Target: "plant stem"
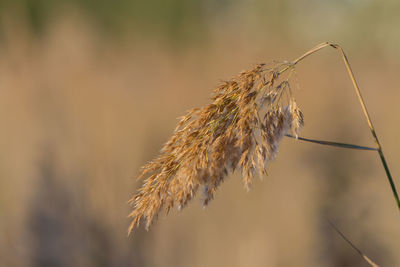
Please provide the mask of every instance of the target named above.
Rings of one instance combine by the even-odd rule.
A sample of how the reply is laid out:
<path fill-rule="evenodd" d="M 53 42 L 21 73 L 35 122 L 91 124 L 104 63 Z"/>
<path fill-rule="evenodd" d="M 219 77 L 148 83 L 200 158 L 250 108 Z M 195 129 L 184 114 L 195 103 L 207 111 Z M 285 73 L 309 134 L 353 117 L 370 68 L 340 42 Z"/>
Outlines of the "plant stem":
<path fill-rule="evenodd" d="M 298 137 L 288 134 L 287 134 L 284 136 L 297 139 L 303 141 L 319 144 L 325 145 L 338 147 L 343 148 L 351 149 L 366 150 L 373 151 L 377 151 L 377 148 L 373 148 L 369 147 L 361 146 L 350 144 L 335 142 L 320 140 L 310 139 L 302 137 Z"/>
<path fill-rule="evenodd" d="M 344 240 L 345 241 L 361 256 L 369 265 L 375 267 L 380 267 L 369 258 L 355 245 L 350 241 L 350 239 L 345 236 L 343 232 L 338 229 L 338 228 L 331 220 L 327 219 L 327 220 L 329 224 Z"/>
<path fill-rule="evenodd" d="M 341 55 L 352 83 L 358 99 L 360 103 L 365 117 L 376 145 L 376 150 L 377 150 L 384 168 L 394 196 L 397 206 L 400 212 L 400 200 L 392 177 L 389 169 L 381 146 L 374 127 L 370 117 L 356 80 L 348 59 L 344 51 L 340 45 L 327 42 L 318 45 L 305 53 L 296 59 L 288 66 L 280 71 L 280 74 L 291 68 L 301 61 L 305 58 L 324 48 L 329 46 L 336 49 Z"/>

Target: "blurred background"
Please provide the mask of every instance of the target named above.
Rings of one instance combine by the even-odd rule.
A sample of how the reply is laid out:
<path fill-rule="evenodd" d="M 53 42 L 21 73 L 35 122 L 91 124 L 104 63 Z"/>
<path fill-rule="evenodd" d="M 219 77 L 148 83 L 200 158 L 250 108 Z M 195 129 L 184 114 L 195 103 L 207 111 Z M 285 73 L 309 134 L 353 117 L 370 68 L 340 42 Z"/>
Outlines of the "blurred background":
<path fill-rule="evenodd" d="M 231 175 L 221 187 L 214 201 L 205 210 L 196 199 L 183 211 L 160 216 L 149 231 L 138 228 L 130 238 L 126 237 L 130 207 L 126 203 L 142 183 L 135 179 L 141 166 L 154 157 L 175 128 L 177 118 L 193 107 L 207 104 L 211 92 L 217 84 L 258 63 L 276 60 L 292 60 L 320 42 L 329 41 L 340 43 L 348 54 L 382 144 L 396 183 L 400 186 L 400 129 L 399 118 L 400 2 L 396 0 L 297 1 L 162 0 L 133 1 L 129 0 L 0 0 L 0 266 L 328 266 L 367 266 L 362 259 L 326 222 L 329 218 L 368 256 L 383 266 L 400 266 L 400 217 L 377 153 L 366 151 L 351 151 L 288 140 L 283 141 L 277 158 L 269 167 L 269 175 L 256 182 L 247 194 L 238 175 Z M 333 49 L 328 48 L 307 59 L 297 67 L 297 102 L 304 112 L 306 126 L 301 134 L 306 137 L 375 146 L 341 59 Z"/>

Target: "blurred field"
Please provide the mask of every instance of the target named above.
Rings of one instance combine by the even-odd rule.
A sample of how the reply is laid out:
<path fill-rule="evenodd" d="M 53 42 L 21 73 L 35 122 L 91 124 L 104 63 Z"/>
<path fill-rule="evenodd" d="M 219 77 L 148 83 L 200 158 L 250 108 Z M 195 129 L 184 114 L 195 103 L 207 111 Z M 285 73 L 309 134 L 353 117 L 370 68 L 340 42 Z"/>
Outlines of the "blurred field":
<path fill-rule="evenodd" d="M 331 219 L 367 255 L 382 266 L 399 266 L 400 226 L 399 215 L 377 153 L 342 150 L 288 140 L 284 140 L 276 160 L 269 168 L 269 175 L 262 181 L 256 181 L 252 192 L 243 191 L 241 177 L 234 175 L 227 180 L 210 206 L 203 210 L 198 200 L 182 211 L 159 217 L 149 232 L 139 229 L 130 238 L 126 237 L 129 209 L 127 201 L 141 184 L 135 179 L 140 167 L 155 156 L 174 128 L 178 118 L 189 108 L 206 104 L 214 86 L 256 63 L 295 58 L 328 36 L 326 32 L 303 34 L 298 24 L 299 36 L 284 31 L 294 26 L 299 18 L 295 17 L 283 26 L 273 27 L 271 23 L 280 22 L 276 17 L 265 20 L 237 16 L 241 9 L 235 5 L 217 16 L 210 14 L 199 35 L 192 34 L 190 29 L 181 31 L 170 40 L 158 34 L 138 34 L 134 27 L 126 26 L 128 33 L 117 36 L 105 34 L 83 13 L 74 8 L 50 18 L 38 36 L 26 16 L 1 16 L 0 33 L 0 266 L 368 266 L 327 224 L 326 219 Z M 330 40 L 340 42 L 347 51 L 369 108 L 395 181 L 400 187 L 400 158 L 399 96 L 398 54 L 392 49 L 399 40 L 397 21 L 386 21 L 380 21 L 386 32 L 379 31 L 375 37 L 364 40 L 359 24 L 351 24 L 355 34 L 350 38 L 331 30 Z M 301 89 L 294 93 L 305 115 L 303 136 L 373 146 L 373 142 L 345 69 L 335 51 L 324 50 L 297 67 L 297 78 Z M 377 21 L 388 8 L 377 5 Z M 278 11 L 291 14 L 279 5 L 271 5 Z M 389 36 L 381 44 L 379 34 Z"/>

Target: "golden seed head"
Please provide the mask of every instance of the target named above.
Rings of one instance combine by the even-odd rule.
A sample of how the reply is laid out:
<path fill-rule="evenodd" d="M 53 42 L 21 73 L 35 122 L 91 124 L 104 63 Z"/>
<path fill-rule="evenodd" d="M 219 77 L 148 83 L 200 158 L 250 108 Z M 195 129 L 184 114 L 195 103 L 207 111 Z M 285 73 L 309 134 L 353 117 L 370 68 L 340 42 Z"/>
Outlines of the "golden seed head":
<path fill-rule="evenodd" d="M 147 230 L 152 222 L 163 208 L 167 213 L 175 206 L 181 209 L 195 196 L 199 188 L 202 187 L 203 197 L 203 204 L 207 205 L 212 199 L 217 189 L 229 172 L 239 170 L 244 178 L 245 189 L 250 189 L 252 179 L 258 172 L 260 176 L 265 175 L 267 164 L 275 157 L 282 138 L 290 131 L 297 135 L 304 123 L 304 118 L 292 95 L 289 84 L 289 79 L 280 70 L 288 65 L 282 64 L 278 65 L 273 68 L 267 68 L 265 64 L 259 64 L 252 69 L 241 73 L 229 81 L 222 82 L 215 90 L 211 99 L 212 103 L 199 109 L 191 109 L 186 115 L 182 117 L 170 139 L 163 147 L 159 156 L 144 166 L 139 177 L 147 177 L 138 192 L 129 202 L 134 207 L 129 216 L 133 219 L 128 231 L 130 232 L 144 218 Z"/>

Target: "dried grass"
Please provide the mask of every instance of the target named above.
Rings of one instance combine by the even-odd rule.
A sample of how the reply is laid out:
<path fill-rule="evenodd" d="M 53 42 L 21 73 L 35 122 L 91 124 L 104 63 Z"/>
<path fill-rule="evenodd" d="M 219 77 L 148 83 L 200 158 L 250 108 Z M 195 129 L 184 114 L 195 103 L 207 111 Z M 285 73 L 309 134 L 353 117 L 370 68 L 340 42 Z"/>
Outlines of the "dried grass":
<path fill-rule="evenodd" d="M 212 98 L 212 103 L 199 109 L 192 109 L 186 115 L 182 117 L 172 136 L 162 149 L 158 157 L 144 166 L 139 178 L 147 177 L 139 191 L 130 201 L 134 208 L 130 215 L 132 222 L 129 228 L 129 233 L 145 219 L 147 230 L 155 217 L 163 209 L 168 213 L 175 205 L 181 210 L 196 194 L 200 186 L 203 192 L 203 205 L 207 205 L 212 199 L 218 187 L 229 173 L 238 170 L 243 176 L 245 189 L 249 189 L 253 178 L 257 173 L 261 176 L 265 174 L 268 163 L 275 158 L 280 142 L 286 134 L 291 133 L 297 136 L 304 123 L 303 115 L 293 96 L 289 81 L 293 69 L 291 63 L 276 63 L 271 66 L 264 64 L 259 64 L 252 69 L 241 73 L 229 81 L 221 83 L 215 90 Z"/>
<path fill-rule="evenodd" d="M 146 229 L 163 208 L 168 213 L 176 204 L 180 210 L 194 197 L 200 186 L 203 188 L 203 205 L 207 205 L 214 195 L 218 187 L 230 171 L 239 170 L 244 178 L 245 189 L 249 189 L 253 178 L 258 172 L 261 177 L 266 173 L 267 164 L 275 158 L 282 137 L 295 135 L 296 139 L 304 123 L 303 115 L 294 98 L 289 81 L 296 64 L 305 58 L 326 47 L 332 47 L 340 53 L 376 145 L 376 149 L 356 145 L 299 138 L 302 140 L 345 148 L 368 150 L 374 150 L 378 153 L 400 212 L 400 200 L 382 149 L 349 62 L 345 53 L 339 45 L 330 43 L 321 43 L 292 62 L 277 63 L 270 67 L 264 64 L 260 64 L 217 87 L 212 98 L 212 103 L 200 109 L 194 109 L 182 118 L 170 139 L 163 148 L 159 157 L 144 166 L 140 177 L 148 176 L 136 196 L 129 201 L 134 207 L 130 215 L 132 222 L 129 228 L 129 234 L 134 227 L 139 225 L 142 219 L 146 221 Z M 372 266 L 377 266 L 356 247 L 339 231 L 340 235 L 357 250 L 366 262 Z"/>

